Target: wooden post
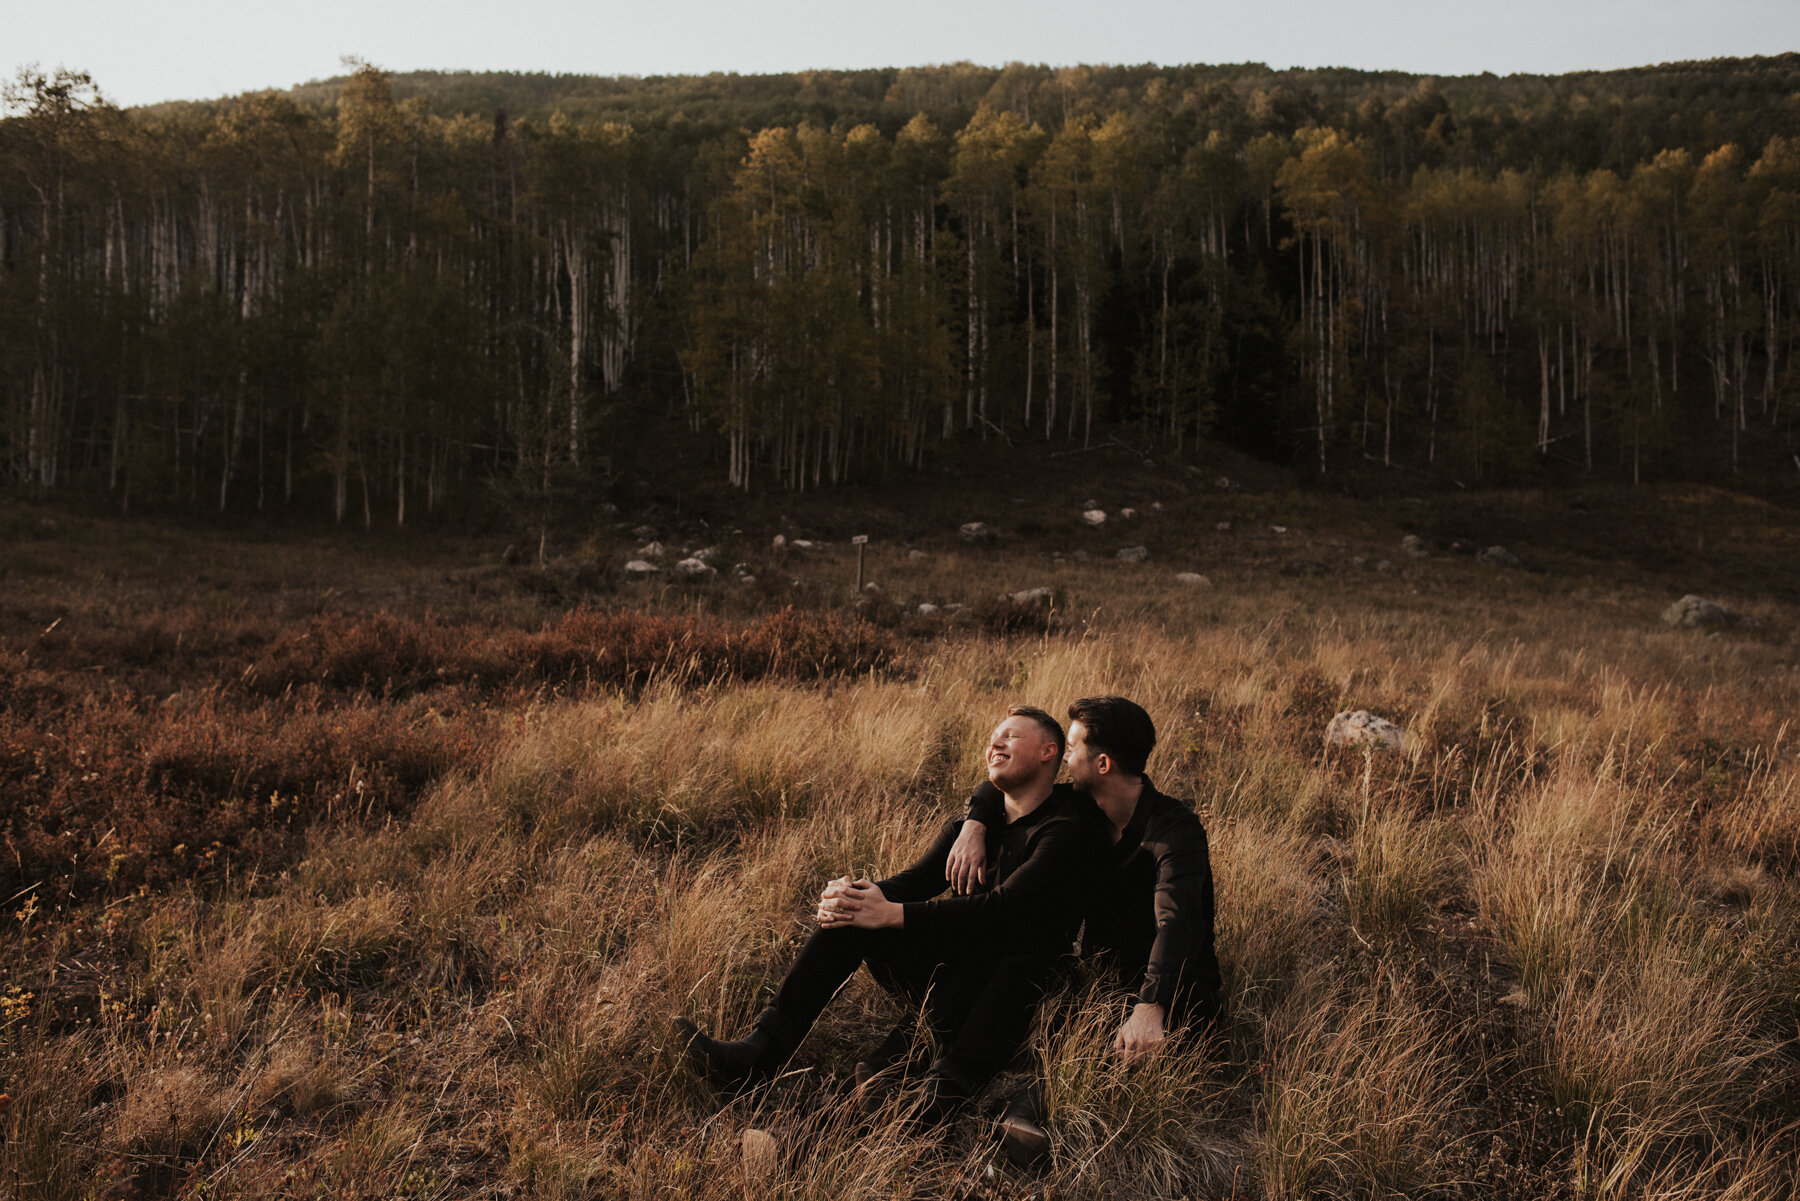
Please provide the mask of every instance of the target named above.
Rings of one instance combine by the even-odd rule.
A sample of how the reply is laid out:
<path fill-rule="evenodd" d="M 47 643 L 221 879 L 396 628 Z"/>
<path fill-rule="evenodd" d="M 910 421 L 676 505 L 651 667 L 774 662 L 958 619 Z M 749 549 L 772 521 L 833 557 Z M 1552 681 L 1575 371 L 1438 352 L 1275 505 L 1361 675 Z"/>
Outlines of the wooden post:
<path fill-rule="evenodd" d="M 852 544 L 856 545 L 858 553 L 857 566 L 856 592 L 859 597 L 862 593 L 864 588 L 864 558 L 868 539 L 868 535 L 857 535 L 852 538 Z"/>

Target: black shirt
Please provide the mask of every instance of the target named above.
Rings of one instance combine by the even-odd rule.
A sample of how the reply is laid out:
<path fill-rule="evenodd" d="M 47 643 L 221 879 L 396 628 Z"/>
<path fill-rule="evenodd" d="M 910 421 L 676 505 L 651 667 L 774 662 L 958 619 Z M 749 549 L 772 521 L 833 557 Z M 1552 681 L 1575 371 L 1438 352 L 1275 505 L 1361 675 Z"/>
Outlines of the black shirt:
<path fill-rule="evenodd" d="M 990 886 L 971 894 L 939 897 L 947 888 L 946 869 L 949 852 L 960 834 L 963 818 L 949 821 L 921 858 L 903 871 L 878 883 L 886 899 L 904 904 L 904 929 L 919 937 L 976 944 L 995 954 L 1067 953 L 1084 914 L 1085 889 L 1097 870 L 1100 845 L 1074 798 L 1060 788 L 1023 819 L 1008 823 L 1002 795 L 995 788 L 998 812 L 988 824 L 990 861 L 995 862 Z"/>
<path fill-rule="evenodd" d="M 1085 906 L 1084 950 L 1109 956 L 1140 1002 L 1158 1004 L 1172 1015 L 1186 1011 L 1196 1017 L 1216 1012 L 1221 980 L 1214 948 L 1214 895 L 1205 827 L 1186 804 L 1159 792 L 1145 776 L 1141 796 L 1119 840 L 1106 849 Z M 986 783 L 970 799 L 967 817 L 995 829 L 988 819 L 1004 820 L 1003 797 Z M 1090 811 L 1089 820 L 1106 821 L 1087 794 L 1061 783 L 1053 795 Z"/>

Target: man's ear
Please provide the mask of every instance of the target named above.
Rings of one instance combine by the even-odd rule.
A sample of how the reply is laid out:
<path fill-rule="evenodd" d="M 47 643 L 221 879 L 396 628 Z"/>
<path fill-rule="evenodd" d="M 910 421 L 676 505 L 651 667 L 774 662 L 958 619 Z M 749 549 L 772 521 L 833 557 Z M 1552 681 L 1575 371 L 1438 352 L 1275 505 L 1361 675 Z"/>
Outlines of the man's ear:
<path fill-rule="evenodd" d="M 1092 760 L 1095 772 L 1101 775 L 1109 774 L 1115 766 L 1109 755 L 1104 752 L 1099 752 Z"/>

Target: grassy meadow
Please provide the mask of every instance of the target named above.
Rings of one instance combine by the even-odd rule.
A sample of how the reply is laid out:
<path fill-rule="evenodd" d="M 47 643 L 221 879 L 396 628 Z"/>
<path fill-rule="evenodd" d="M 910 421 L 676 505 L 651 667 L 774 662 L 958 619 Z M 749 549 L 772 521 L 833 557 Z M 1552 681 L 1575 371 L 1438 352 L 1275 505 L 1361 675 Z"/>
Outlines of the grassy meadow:
<path fill-rule="evenodd" d="M 716 539 L 756 582 L 624 584 L 609 573 L 636 539 L 612 528 L 519 568 L 476 539 L 250 534 L 111 522 L 17 504 L 0 507 L 0 1094 L 0 1197 L 431 1198 L 1792 1197 L 1800 1170 L 1800 685 L 1790 519 L 1724 493 L 1595 494 L 1586 543 L 1530 495 L 1467 500 L 1492 528 L 1511 520 L 1526 571 L 1477 563 L 1420 515 L 1431 559 L 1399 553 L 1409 511 L 1298 494 L 1176 496 L 1129 534 L 1084 531 L 1058 507 L 990 548 L 965 547 L 945 528 L 887 539 L 872 508 L 871 593 L 852 607 L 849 525 L 824 550 L 775 552 L 747 509 L 740 534 L 664 532 L 671 547 Z M 672 1013 L 738 1030 L 789 964 L 827 877 L 899 867 L 977 781 L 985 734 L 1009 702 L 1052 708 L 1103 690 L 1136 697 L 1159 723 L 1151 776 L 1201 810 L 1211 835 L 1228 1014 L 1222 1038 L 1123 1071 L 1106 1051 L 1122 1010 L 1103 992 L 1060 995 L 1039 1022 L 1057 1141 L 1049 1168 L 1023 1175 L 996 1158 L 987 1132 L 1015 1072 L 984 1096 L 976 1119 L 927 1135 L 846 1102 L 851 1064 L 901 1013 L 866 977 L 853 981 L 776 1084 L 733 1101 L 715 1096 L 682 1069 L 667 1027 Z M 1693 584 L 1695 562 L 1746 623 L 1718 635 L 1667 628 L 1657 614 Z M 1404 752 L 1325 751 L 1321 734 L 1333 712 L 1361 707 L 1408 727 Z M 1636 553 L 1649 525 L 1699 556 L 1677 566 Z M 1055 590 L 1049 613 L 995 595 L 1036 585 Z M 1107 557 L 1129 541 L 1151 546 L 1147 563 Z M 921 621 L 918 602 L 965 608 Z"/>

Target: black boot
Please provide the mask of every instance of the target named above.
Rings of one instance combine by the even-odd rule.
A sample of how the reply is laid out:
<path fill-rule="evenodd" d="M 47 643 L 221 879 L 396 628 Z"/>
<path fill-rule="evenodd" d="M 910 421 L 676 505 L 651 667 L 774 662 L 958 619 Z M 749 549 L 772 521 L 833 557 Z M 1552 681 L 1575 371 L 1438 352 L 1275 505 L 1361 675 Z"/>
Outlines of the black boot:
<path fill-rule="evenodd" d="M 857 1086 L 867 1085 L 875 1076 L 897 1077 L 905 1074 L 913 1059 L 917 1040 L 916 1022 L 908 1018 L 894 1026 L 877 1046 L 855 1065 L 854 1073 Z M 897 1066 L 901 1069 L 897 1073 L 888 1070 Z"/>
<path fill-rule="evenodd" d="M 1012 1099 L 998 1122 L 1002 1151 L 1013 1165 L 1021 1168 L 1032 1166 L 1048 1155 L 1050 1144 L 1044 1113 L 1044 1093 L 1042 1081 L 1037 1081 Z"/>
<path fill-rule="evenodd" d="M 694 1071 L 716 1087 L 728 1091 L 735 1091 L 762 1083 L 773 1077 L 790 1056 L 800 1041 L 777 1011 L 771 1008 L 759 1014 L 751 1031 L 742 1040 L 722 1041 L 705 1034 L 687 1017 L 674 1018 L 676 1037 Z"/>
<path fill-rule="evenodd" d="M 954 1075 L 943 1070 L 943 1061 L 934 1064 L 918 1084 L 908 1091 L 909 1120 L 919 1129 L 928 1130 L 944 1125 L 973 1098 L 978 1089 L 973 1089 Z"/>

